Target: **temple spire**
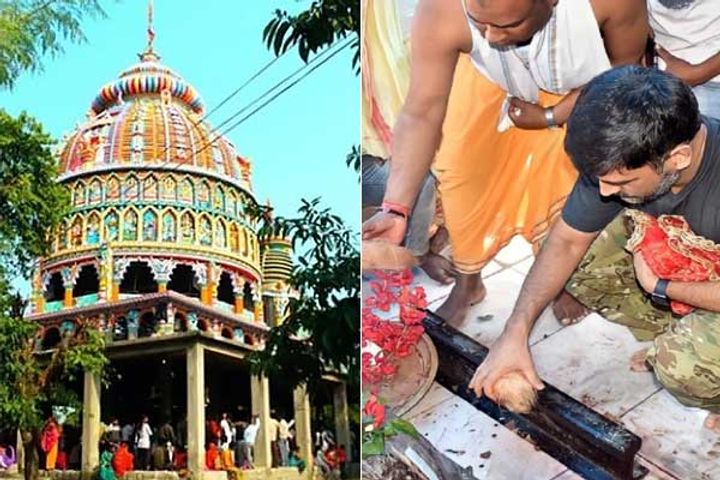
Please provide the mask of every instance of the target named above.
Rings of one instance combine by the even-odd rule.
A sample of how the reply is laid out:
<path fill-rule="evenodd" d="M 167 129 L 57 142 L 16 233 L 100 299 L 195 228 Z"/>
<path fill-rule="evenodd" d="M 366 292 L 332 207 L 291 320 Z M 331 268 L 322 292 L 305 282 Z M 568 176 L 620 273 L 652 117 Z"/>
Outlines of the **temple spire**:
<path fill-rule="evenodd" d="M 158 60 L 160 58 L 154 50 L 154 45 L 155 33 L 153 25 L 153 18 L 154 14 L 153 9 L 153 0 L 148 0 L 147 13 L 147 45 L 144 53 L 140 55 L 141 60 L 146 61 Z"/>

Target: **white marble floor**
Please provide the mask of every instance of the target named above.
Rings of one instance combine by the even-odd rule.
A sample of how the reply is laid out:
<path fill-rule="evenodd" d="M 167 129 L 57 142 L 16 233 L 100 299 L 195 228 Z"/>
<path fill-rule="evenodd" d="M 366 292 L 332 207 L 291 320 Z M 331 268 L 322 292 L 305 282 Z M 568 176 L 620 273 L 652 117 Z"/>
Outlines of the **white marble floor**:
<path fill-rule="evenodd" d="M 531 336 L 531 348 L 539 373 L 543 379 L 599 412 L 613 416 L 644 440 L 639 460 L 651 471 L 646 478 L 656 480 L 720 480 L 720 436 L 702 429 L 705 411 L 683 406 L 661 388 L 651 373 L 637 373 L 629 370 L 628 363 L 631 354 L 649 344 L 636 341 L 629 331 L 594 314 L 575 325 L 563 327 L 548 309 L 540 318 Z M 419 431 L 458 464 L 472 467 L 477 479 L 501 480 L 505 479 L 566 480 L 581 478 L 524 440 L 439 385 L 435 385 L 428 394 L 408 415 Z M 472 308 L 460 329 L 487 346 L 499 335 L 510 313 L 524 278 L 533 262 L 532 252 L 528 243 L 517 236 L 483 272 L 488 290 L 488 299 Z M 420 271 L 415 282 L 425 287 L 431 308 L 437 308 L 448 294 L 451 287 L 435 283 Z"/>

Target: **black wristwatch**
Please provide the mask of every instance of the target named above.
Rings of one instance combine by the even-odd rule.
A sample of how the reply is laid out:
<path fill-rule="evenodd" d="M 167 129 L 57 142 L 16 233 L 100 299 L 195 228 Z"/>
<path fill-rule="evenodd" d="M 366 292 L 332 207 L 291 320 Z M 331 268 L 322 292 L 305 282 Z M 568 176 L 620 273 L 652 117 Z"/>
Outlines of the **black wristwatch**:
<path fill-rule="evenodd" d="M 666 307 L 670 305 L 670 300 L 666 292 L 670 281 L 666 279 L 658 279 L 651 296 L 652 301 L 662 306 L 666 306 Z"/>

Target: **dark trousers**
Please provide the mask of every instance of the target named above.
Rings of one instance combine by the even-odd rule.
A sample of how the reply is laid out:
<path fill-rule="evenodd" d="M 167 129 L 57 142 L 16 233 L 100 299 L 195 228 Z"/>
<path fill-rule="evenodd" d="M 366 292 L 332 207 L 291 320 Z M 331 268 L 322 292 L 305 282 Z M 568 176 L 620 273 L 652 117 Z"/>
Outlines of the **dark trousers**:
<path fill-rule="evenodd" d="M 136 448 L 135 459 L 135 470 L 141 470 L 145 471 L 149 470 L 150 450 L 143 448 Z"/>

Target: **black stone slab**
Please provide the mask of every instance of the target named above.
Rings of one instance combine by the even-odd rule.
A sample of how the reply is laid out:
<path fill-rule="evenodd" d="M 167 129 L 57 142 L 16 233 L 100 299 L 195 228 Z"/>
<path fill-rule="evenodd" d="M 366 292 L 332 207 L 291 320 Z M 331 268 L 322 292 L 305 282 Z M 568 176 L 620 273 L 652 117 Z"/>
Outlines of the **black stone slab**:
<path fill-rule="evenodd" d="M 438 351 L 439 364 L 436 381 L 500 423 L 511 426 L 516 433 L 528 439 L 540 449 L 588 480 L 632 480 L 644 477 L 648 470 L 635 463 L 635 457 L 641 446 L 641 439 L 618 423 L 600 414 L 547 383 L 544 389 L 538 393 L 537 406 L 527 415 L 515 414 L 498 405 L 485 396 L 479 398 L 467 387 L 476 369 L 487 355 L 488 349 L 463 333 L 449 326 L 439 317 L 430 311 L 422 323 Z"/>

